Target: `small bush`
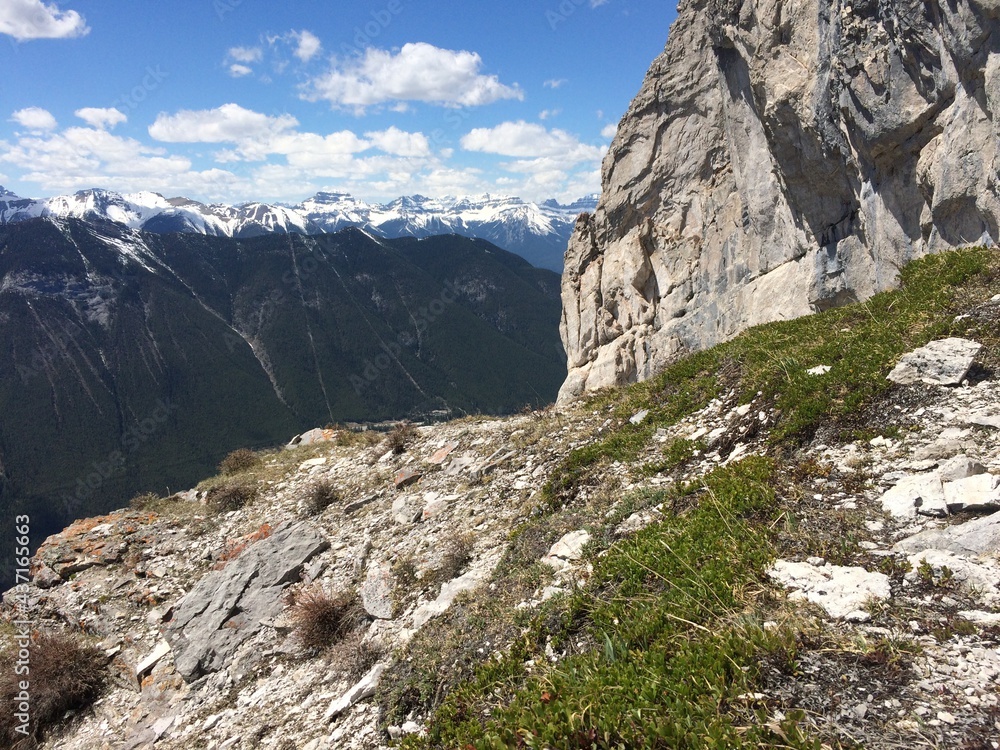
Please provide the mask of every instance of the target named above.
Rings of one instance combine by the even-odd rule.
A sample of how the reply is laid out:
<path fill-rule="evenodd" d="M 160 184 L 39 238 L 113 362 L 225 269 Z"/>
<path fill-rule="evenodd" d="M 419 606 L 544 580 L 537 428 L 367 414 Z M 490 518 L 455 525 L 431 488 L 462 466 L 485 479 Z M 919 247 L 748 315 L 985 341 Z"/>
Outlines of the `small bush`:
<path fill-rule="evenodd" d="M 420 580 L 418 573 L 418 564 L 416 556 L 411 553 L 398 558 L 392 565 L 392 573 L 398 589 L 404 592 L 409 593 L 416 589 Z"/>
<path fill-rule="evenodd" d="M 260 464 L 260 459 L 258 455 L 249 449 L 243 448 L 231 452 L 221 461 L 218 467 L 220 472 L 226 476 L 230 476 L 254 469 Z"/>
<path fill-rule="evenodd" d="M 442 583 L 449 581 L 456 577 L 470 560 L 475 538 L 473 534 L 468 533 L 456 533 L 445 538 L 442 543 L 441 561 L 434 573 L 435 580 Z"/>
<path fill-rule="evenodd" d="M 290 616 L 294 624 L 295 635 L 303 647 L 314 652 L 320 652 L 338 643 L 365 621 L 366 614 L 357 595 L 352 592 L 339 592 L 331 596 L 317 586 L 295 591 L 292 596 Z"/>
<path fill-rule="evenodd" d="M 313 515 L 321 514 L 327 507 L 341 500 L 341 495 L 335 484 L 329 480 L 317 480 L 309 486 L 306 492 L 305 504 L 308 514 Z"/>
<path fill-rule="evenodd" d="M 12 748 L 33 747 L 47 729 L 57 724 L 67 711 L 84 708 L 92 704 L 99 695 L 105 683 L 105 655 L 97 648 L 87 645 L 68 635 L 43 633 L 35 637 L 29 646 L 30 662 L 30 677 L 18 676 L 15 672 L 16 654 L 11 650 L 0 655 L 0 698 L 5 708 L 0 714 L 0 746 Z M 30 679 L 30 711 L 29 738 L 16 731 L 20 723 L 14 715 L 20 680 Z"/>
<path fill-rule="evenodd" d="M 160 500 L 160 498 L 156 493 L 150 492 L 135 495 L 129 502 L 129 507 L 134 510 L 147 510 Z"/>
<path fill-rule="evenodd" d="M 329 662 L 332 669 L 342 673 L 350 680 L 357 680 L 365 674 L 377 663 L 384 653 L 382 648 L 370 641 L 365 640 L 366 632 L 361 629 L 355 629 L 332 647 L 329 653 Z"/>
<path fill-rule="evenodd" d="M 401 422 L 388 434 L 387 441 L 389 447 L 393 453 L 398 455 L 404 453 L 417 434 L 416 428 L 412 423 L 406 422 Z"/>
<path fill-rule="evenodd" d="M 258 490 L 256 483 L 248 480 L 233 480 L 220 484 L 208 491 L 205 504 L 213 511 L 217 513 L 223 513 L 241 509 L 256 498 Z"/>

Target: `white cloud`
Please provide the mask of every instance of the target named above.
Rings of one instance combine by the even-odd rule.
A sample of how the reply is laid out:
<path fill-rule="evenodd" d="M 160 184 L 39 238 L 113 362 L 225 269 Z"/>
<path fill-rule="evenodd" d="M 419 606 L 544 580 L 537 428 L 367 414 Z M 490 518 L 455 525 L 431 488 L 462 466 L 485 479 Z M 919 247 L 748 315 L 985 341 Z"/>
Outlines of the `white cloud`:
<path fill-rule="evenodd" d="M 562 78 L 564 79 L 552 79 L 546 80 L 543 84 L 543 86 L 554 89 L 556 89 L 560 87 L 564 84 L 568 82 L 568 79 Z"/>
<path fill-rule="evenodd" d="M 115 136 L 102 129 L 71 127 L 59 133 L 35 134 L 21 137 L 12 145 L 0 140 L 0 161 L 20 168 L 19 181 L 37 183 L 48 192 L 67 192 L 87 187 L 99 186 L 120 190 L 190 191 L 203 195 L 220 195 L 239 181 L 235 175 L 220 169 L 194 171 L 190 160 L 141 143 L 134 139 Z"/>
<path fill-rule="evenodd" d="M 298 121 L 291 115 L 270 116 L 252 111 L 233 103 L 229 103 L 212 110 L 182 110 L 172 115 L 161 112 L 149 129 L 149 133 L 155 140 L 178 143 L 214 143 L 235 142 L 255 138 L 266 138 L 291 129 L 298 125 Z"/>
<path fill-rule="evenodd" d="M 38 107 L 28 107 L 14 112 L 9 120 L 31 130 L 36 131 L 46 131 L 55 129 L 57 126 L 57 122 L 54 116 L 46 110 Z"/>
<path fill-rule="evenodd" d="M 369 139 L 375 147 L 382 151 L 393 155 L 411 157 L 424 157 L 430 154 L 430 144 L 426 136 L 422 133 L 408 133 L 393 126 L 384 131 L 365 133 L 365 137 Z"/>
<path fill-rule="evenodd" d="M 617 132 L 618 127 L 617 124 L 610 124 L 601 129 L 601 136 L 606 139 L 613 139 Z"/>
<path fill-rule="evenodd" d="M 78 12 L 72 10 L 62 11 L 54 4 L 46 4 L 40 0 L 1 0 L 0 5 L 0 33 L 8 35 L 19 41 L 39 39 L 58 39 L 80 37 L 90 32 L 85 20 Z"/>
<path fill-rule="evenodd" d="M 88 124 L 95 128 L 105 128 L 112 129 L 117 125 L 127 121 L 127 116 L 119 110 L 112 108 L 97 108 L 89 107 L 76 110 L 74 114 Z"/>
<path fill-rule="evenodd" d="M 297 44 L 294 55 L 303 62 L 308 62 L 320 52 L 322 47 L 320 39 L 314 34 L 306 30 L 299 32 L 292 32 L 292 36 L 297 40 Z"/>
<path fill-rule="evenodd" d="M 303 90 L 303 98 L 312 101 L 325 100 L 336 106 L 352 108 L 361 113 L 365 107 L 389 102 L 418 101 L 448 106 L 479 106 L 503 99 L 523 99 L 523 93 L 517 85 L 510 86 L 500 83 L 498 77 L 479 74 L 483 62 L 477 53 L 442 49 L 426 43 L 408 43 L 395 53 L 370 47 L 360 56 L 349 59 L 335 59 L 330 70 L 312 80 Z"/>
<path fill-rule="evenodd" d="M 557 158 L 568 164 L 573 164 L 588 160 L 599 159 L 603 153 L 602 148 L 581 143 L 576 137 L 565 131 L 558 129 L 547 130 L 544 126 L 523 121 L 505 122 L 491 128 L 476 128 L 461 138 L 461 145 L 465 150 L 516 157 L 542 157 Z"/>
<path fill-rule="evenodd" d="M 494 127 L 474 129 L 460 139 L 462 147 L 470 151 L 516 157 L 513 161 L 500 163 L 498 167 L 518 177 L 496 180 L 504 191 L 533 200 L 542 200 L 553 197 L 562 200 L 572 200 L 600 188 L 600 162 L 606 150 L 604 146 L 595 146 L 580 142 L 576 136 L 559 129 L 548 129 L 538 124 L 518 121 L 502 123 Z"/>
<path fill-rule="evenodd" d="M 227 53 L 227 58 L 236 62 L 246 64 L 260 62 L 263 57 L 263 50 L 259 47 L 231 47 Z"/>
<path fill-rule="evenodd" d="M 252 68 L 239 63 L 234 63 L 229 66 L 229 72 L 232 77 L 243 77 L 252 74 L 253 72 Z"/>
<path fill-rule="evenodd" d="M 559 115 L 563 110 L 556 108 L 558 109 L 548 109 L 544 110 L 539 113 L 539 119 L 546 120 Z"/>
<path fill-rule="evenodd" d="M 270 155 L 284 155 L 289 165 L 304 168 L 338 168 L 352 162 L 353 155 L 371 148 L 371 143 L 360 138 L 351 131 L 345 130 L 325 135 L 310 133 L 281 133 L 265 139 L 251 139 L 240 143 L 235 151 L 227 152 L 232 160 L 263 161 Z"/>

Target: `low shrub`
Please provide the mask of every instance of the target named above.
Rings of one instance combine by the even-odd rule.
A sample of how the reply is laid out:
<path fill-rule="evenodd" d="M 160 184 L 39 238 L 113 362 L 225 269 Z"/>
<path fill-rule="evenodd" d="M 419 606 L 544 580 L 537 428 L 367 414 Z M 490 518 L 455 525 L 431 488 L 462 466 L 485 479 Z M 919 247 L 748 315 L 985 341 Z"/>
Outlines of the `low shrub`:
<path fill-rule="evenodd" d="M 417 435 L 416 427 L 412 423 L 406 422 L 401 422 L 388 434 L 387 439 L 388 446 L 393 453 L 398 455 L 404 453 Z"/>
<path fill-rule="evenodd" d="M 330 648 L 328 658 L 331 669 L 342 673 L 350 680 L 357 680 L 363 676 L 377 663 L 384 653 L 383 649 L 376 644 L 369 640 L 365 640 L 366 632 L 362 629 L 355 629 Z"/>
<path fill-rule="evenodd" d="M 321 587 L 310 587 L 294 591 L 290 598 L 290 615 L 294 625 L 294 632 L 301 645 L 309 651 L 320 652 L 343 640 L 346 636 L 365 622 L 367 616 L 357 595 L 352 592 L 338 592 L 330 596 Z"/>
<path fill-rule="evenodd" d="M 223 513 L 241 509 L 257 497 L 258 489 L 255 482 L 244 479 L 242 480 L 231 480 L 218 485 L 209 490 L 206 497 L 206 505 L 213 511 L 217 513 Z"/>
<path fill-rule="evenodd" d="M 220 472 L 226 476 L 231 476 L 257 468 L 260 463 L 260 457 L 254 452 L 246 448 L 242 448 L 230 452 L 220 463 L 218 467 Z"/>
<path fill-rule="evenodd" d="M 473 534 L 467 533 L 455 533 L 445 538 L 441 543 L 442 547 L 440 562 L 434 572 L 434 580 L 443 583 L 451 580 L 457 576 L 470 560 L 475 538 Z"/>
<path fill-rule="evenodd" d="M 317 480 L 310 485 L 306 491 L 305 504 L 307 513 L 311 515 L 317 515 L 323 512 L 326 508 L 340 500 L 341 496 L 339 491 L 335 484 L 330 480 Z"/>
<path fill-rule="evenodd" d="M 106 679 L 106 658 L 102 651 L 66 634 L 41 633 L 33 638 L 29 646 L 30 676 L 18 676 L 14 670 L 19 656 L 14 649 L 0 654 L 0 700 L 6 708 L 0 714 L 0 746 L 11 748 L 34 748 L 46 730 L 56 725 L 68 710 L 78 710 L 91 705 L 100 694 Z M 28 736 L 17 731 L 21 723 L 16 714 L 17 698 L 22 680 L 30 680 L 30 702 Z"/>

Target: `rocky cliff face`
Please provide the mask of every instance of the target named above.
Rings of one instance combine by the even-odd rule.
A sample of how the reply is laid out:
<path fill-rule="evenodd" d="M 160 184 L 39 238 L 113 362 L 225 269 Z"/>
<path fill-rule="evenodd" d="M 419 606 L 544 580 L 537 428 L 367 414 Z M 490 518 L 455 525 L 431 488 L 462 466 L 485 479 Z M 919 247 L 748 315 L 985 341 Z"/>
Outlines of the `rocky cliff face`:
<path fill-rule="evenodd" d="M 603 195 L 595 214 L 580 218 L 567 251 L 563 285 L 562 334 L 570 371 L 559 397 L 564 401 L 591 389 L 644 379 L 680 353 L 722 341 L 755 324 L 803 315 L 869 296 L 895 284 L 898 266 L 913 257 L 968 243 L 996 241 L 1000 224 L 997 144 L 1000 101 L 1000 1 L 982 0 L 878 2 L 874 0 L 683 0 L 666 46 L 625 116 L 603 166 Z"/>

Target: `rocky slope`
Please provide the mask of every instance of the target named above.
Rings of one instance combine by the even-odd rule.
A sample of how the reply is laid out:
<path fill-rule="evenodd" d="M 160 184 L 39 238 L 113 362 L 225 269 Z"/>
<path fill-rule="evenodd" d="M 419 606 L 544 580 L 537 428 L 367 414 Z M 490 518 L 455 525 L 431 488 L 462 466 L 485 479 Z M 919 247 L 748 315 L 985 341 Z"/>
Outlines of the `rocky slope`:
<path fill-rule="evenodd" d="M 727 680 L 753 675 L 751 684 L 708 683 L 684 667 L 674 688 L 658 648 L 659 671 L 638 670 L 653 689 L 636 697 L 645 727 L 681 714 L 688 699 L 735 729 L 724 747 L 848 747 L 997 747 L 1000 734 L 1000 408 L 1000 296 L 992 293 L 1000 266 L 982 253 L 963 274 L 947 263 L 926 267 L 898 293 L 781 327 L 763 327 L 665 372 L 657 381 L 579 404 L 501 419 L 471 418 L 417 429 L 395 441 L 375 434 L 315 430 L 239 472 L 173 497 L 77 523 L 46 541 L 32 563 L 32 583 L 5 595 L 4 618 L 29 616 L 35 627 L 84 633 L 106 653 L 110 684 L 97 702 L 67 716 L 41 746 L 63 750 L 163 748 L 340 748 L 516 746 L 472 733 L 497 722 L 526 694 L 531 713 L 502 736 L 529 741 L 548 724 L 566 738 L 576 715 L 559 704 L 590 653 L 602 670 L 624 668 L 644 647 L 615 645 L 632 622 L 591 620 L 629 579 L 642 585 L 636 601 L 656 600 L 684 582 L 660 577 L 659 568 L 682 551 L 673 522 L 692 523 L 700 506 L 729 524 L 760 522 L 759 530 L 735 531 L 680 577 L 698 583 L 690 610 L 676 600 L 662 617 L 682 620 L 679 643 L 723 648 L 709 633 L 731 631 L 758 645 Z M 359 597 L 346 637 L 320 654 L 303 646 L 298 603 L 319 591 Z M 709 584 L 713 557 L 750 571 L 750 583 L 716 620 L 702 618 L 714 595 Z M 761 508 L 727 519 L 720 503 L 725 484 L 755 465 L 754 479 L 736 494 L 755 494 L 766 481 L 777 497 L 773 518 Z M 625 727 L 627 715 L 602 715 L 617 689 L 603 695 L 584 684 L 581 695 L 595 727 L 579 740 L 594 741 L 598 725 Z M 760 559 L 726 557 L 757 532 L 774 538 L 775 549 Z M 251 483 L 259 494 L 241 507 L 219 506 L 219 487 Z M 338 493 L 317 506 L 315 487 L 333 485 Z M 706 738 L 694 732 L 674 747 L 703 747 Z M 609 590 L 604 565 L 625 559 L 634 566 L 614 569 Z M 646 562 L 637 559 L 645 539 L 657 550 Z M 931 344 L 903 356 L 904 340 Z M 844 402 L 863 390 L 868 396 L 847 411 Z M 610 686 L 631 675 L 613 671 Z"/>
<path fill-rule="evenodd" d="M 292 434 L 318 424 L 468 413 L 507 413 L 552 402 L 566 370 L 558 336 L 558 277 L 488 243 L 455 236 L 383 240 L 354 229 L 316 237 L 266 236 L 243 240 L 187 234 L 142 233 L 109 223 L 38 219 L 0 227 L 0 337 L 5 343 L 0 379 L 0 516 L 7 524 L 19 512 L 33 515 L 38 533 L 52 533 L 78 517 L 109 511 L 140 491 L 185 487 L 210 473 L 223 455 L 238 447 L 281 444 Z M 0 584 L 9 583 L 9 555 L 0 564 Z"/>
<path fill-rule="evenodd" d="M 867 297 L 896 283 L 898 267 L 909 259 L 965 243 L 997 241 L 1000 222 L 1000 190 L 996 184 L 1000 74 L 1000 6 L 990 0 L 879 3 L 872 0 L 684 0 L 666 46 L 623 119 L 603 166 L 603 194 L 595 214 L 579 219 L 565 259 L 562 333 L 571 369 L 560 396 L 565 400 L 598 387 L 644 380 L 680 353 L 717 343 L 756 323 L 799 316 Z"/>

